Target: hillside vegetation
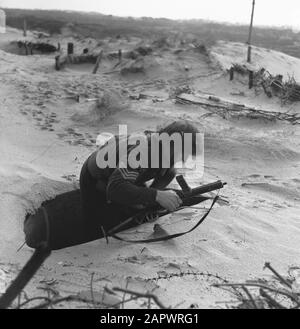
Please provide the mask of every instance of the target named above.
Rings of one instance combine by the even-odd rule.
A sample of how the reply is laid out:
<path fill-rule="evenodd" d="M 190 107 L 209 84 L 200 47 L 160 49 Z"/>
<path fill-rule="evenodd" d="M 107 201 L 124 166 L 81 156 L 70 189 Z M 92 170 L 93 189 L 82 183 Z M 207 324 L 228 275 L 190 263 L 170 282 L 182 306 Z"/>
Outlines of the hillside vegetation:
<path fill-rule="evenodd" d="M 232 25 L 201 20 L 178 21 L 161 18 L 156 19 L 152 18 L 144 17 L 138 19 L 130 17 L 121 18 L 109 15 L 103 15 L 99 13 L 90 13 L 67 11 L 44 10 L 5 9 L 7 16 L 7 24 L 12 27 L 18 28 L 22 28 L 25 18 L 29 29 L 43 31 L 52 34 L 60 33 L 66 25 L 71 28 L 75 35 L 94 38 L 115 37 L 121 36 L 155 37 L 167 35 L 172 35 L 180 39 L 186 39 L 187 34 L 192 41 L 194 39 L 203 42 L 212 43 L 216 40 L 221 40 L 237 42 L 247 42 L 248 36 L 248 26 L 244 25 Z M 257 46 L 278 50 L 296 57 L 300 57 L 300 32 L 295 32 L 291 29 L 285 28 L 255 27 L 253 37 L 253 42 Z"/>

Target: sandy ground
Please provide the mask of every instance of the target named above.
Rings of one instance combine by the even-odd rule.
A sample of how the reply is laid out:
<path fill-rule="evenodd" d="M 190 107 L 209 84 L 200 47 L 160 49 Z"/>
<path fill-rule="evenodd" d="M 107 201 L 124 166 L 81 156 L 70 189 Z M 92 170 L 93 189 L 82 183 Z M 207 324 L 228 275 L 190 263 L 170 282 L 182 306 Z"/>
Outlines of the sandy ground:
<path fill-rule="evenodd" d="M 223 41 L 219 41 L 213 48 L 212 55 L 221 65 L 224 69 L 228 69 L 235 63 L 243 64 L 254 70 L 264 68 L 269 71 L 273 75 L 281 74 L 286 79 L 289 77 L 294 77 L 298 82 L 300 79 L 300 59 L 269 49 L 252 46 L 252 63 L 248 64 L 246 60 L 247 58 L 247 47 L 240 43 L 227 43 Z"/>
<path fill-rule="evenodd" d="M 108 74 L 117 61 L 105 59 L 96 75 L 91 74 L 93 66 L 88 64 L 68 67 L 58 73 L 54 68 L 54 55 L 21 56 L 9 53 L 9 41 L 21 39 L 21 32 L 9 29 L 7 34 L 0 36 L 0 254 L 0 268 L 7 284 L 15 277 L 33 251 L 26 246 L 17 252 L 24 241 L 23 222 L 26 212 L 34 212 L 43 201 L 76 187 L 81 166 L 86 158 L 95 148 L 95 140 L 100 132 L 117 132 L 118 124 L 128 124 L 130 132 L 149 129 L 178 118 L 192 120 L 205 134 L 205 174 L 203 178 L 191 173 L 186 177 L 192 186 L 220 179 L 228 182 L 228 187 L 221 192 L 230 204 L 217 204 L 205 224 L 191 234 L 170 242 L 145 245 L 140 244 L 132 245 L 111 240 L 108 246 L 104 240 L 54 252 L 25 290 L 30 297 L 43 295 L 41 288 L 52 287 L 63 296 L 89 290 L 92 275 L 95 289 L 107 305 L 116 304 L 124 295 L 113 296 L 103 293 L 103 288 L 116 286 L 142 292 L 151 291 L 168 307 L 189 307 L 193 304 L 200 308 L 225 307 L 232 297 L 229 293 L 212 287 L 211 283 L 219 283 L 224 279 L 238 282 L 261 276 L 268 277 L 263 268 L 265 261 L 271 261 L 279 271 L 286 271 L 290 265 L 299 265 L 300 229 L 300 138 L 299 126 L 284 122 L 276 122 L 260 119 L 222 117 L 201 106 L 176 104 L 169 96 L 176 87 L 187 85 L 197 93 L 210 94 L 270 111 L 299 113 L 300 104 L 282 108 L 278 99 L 269 100 L 264 94 L 257 95 L 238 79 L 231 83 L 221 67 L 226 68 L 232 60 L 241 62 L 246 49 L 239 44 L 218 43 L 212 51 L 213 61 L 186 44 L 180 51 L 155 49 L 153 54 L 144 59 L 145 73 L 122 76 L 118 73 Z M 255 48 L 255 60 L 260 67 L 268 64 L 272 72 L 299 76 L 299 60 L 276 52 Z M 170 234 L 192 227 L 210 203 L 201 205 L 202 210 L 189 209 L 160 220 L 160 226 Z M 153 224 L 148 224 L 125 233 L 130 238 L 145 238 L 153 235 Z M 88 98 L 108 96 L 110 114 L 104 116 Z M 142 40 L 120 41 L 102 46 L 110 51 L 117 51 L 121 46 L 131 48 Z M 147 302 L 140 300 L 129 303 L 125 307 L 147 307 Z M 78 93 L 82 96 L 80 103 L 67 97 Z M 149 96 L 140 100 L 132 100 L 129 96 L 141 94 Z M 76 303 L 58 305 L 58 307 L 87 307 Z"/>

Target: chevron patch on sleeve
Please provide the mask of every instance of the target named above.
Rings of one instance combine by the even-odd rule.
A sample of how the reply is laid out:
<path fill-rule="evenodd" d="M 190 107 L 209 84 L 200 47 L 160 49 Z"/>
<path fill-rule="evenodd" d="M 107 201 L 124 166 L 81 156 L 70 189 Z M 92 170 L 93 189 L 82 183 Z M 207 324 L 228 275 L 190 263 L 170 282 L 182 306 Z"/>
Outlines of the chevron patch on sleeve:
<path fill-rule="evenodd" d="M 123 179 L 131 181 L 136 181 L 136 179 L 137 179 L 139 175 L 138 172 L 125 168 L 120 168 L 118 169 L 121 174 L 123 178 Z"/>

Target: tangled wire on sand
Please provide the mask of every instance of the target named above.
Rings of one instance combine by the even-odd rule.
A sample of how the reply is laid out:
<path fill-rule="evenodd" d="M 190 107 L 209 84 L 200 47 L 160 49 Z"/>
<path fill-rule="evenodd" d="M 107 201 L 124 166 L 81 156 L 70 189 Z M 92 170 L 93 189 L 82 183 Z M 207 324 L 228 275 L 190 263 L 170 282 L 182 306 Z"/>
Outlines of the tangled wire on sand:
<path fill-rule="evenodd" d="M 286 277 L 282 276 L 272 267 L 270 263 L 265 263 L 265 267 L 273 273 L 273 280 L 259 279 L 253 280 L 242 283 L 231 283 L 217 275 L 213 275 L 208 273 L 196 273 L 192 272 L 172 274 L 164 277 L 158 277 L 147 280 L 148 282 L 153 280 L 156 281 L 164 279 L 169 280 L 174 277 L 178 278 L 182 278 L 188 275 L 206 277 L 223 282 L 210 285 L 225 290 L 234 296 L 234 300 L 230 301 L 224 302 L 227 308 L 243 309 L 300 309 L 300 267 L 291 267 Z M 90 290 L 74 295 L 64 296 L 60 296 L 59 292 L 49 286 L 43 289 L 48 295 L 29 298 L 24 291 L 20 296 L 18 302 L 13 308 L 27 308 L 38 309 L 53 308 L 56 304 L 64 305 L 67 303 L 78 303 L 84 307 L 88 306 L 93 308 L 104 309 L 108 309 L 124 308 L 127 303 L 141 299 L 145 301 L 144 305 L 149 309 L 154 308 L 166 309 L 168 307 L 162 303 L 156 295 L 148 291 L 144 293 L 131 290 L 117 287 L 109 288 L 105 286 L 102 292 L 95 291 L 93 285 L 95 273 L 92 273 L 90 283 Z M 25 301 L 20 300 L 24 294 Z"/>
<path fill-rule="evenodd" d="M 290 267 L 287 278 L 281 275 L 272 267 L 270 263 L 265 263 L 265 268 L 269 269 L 273 274 L 275 280 L 271 282 L 263 279 L 259 279 L 245 282 L 246 283 L 233 283 L 215 284 L 214 287 L 221 288 L 229 291 L 234 295 L 237 300 L 233 302 L 238 304 L 238 306 L 232 308 L 269 309 L 300 309 L 300 286 L 299 282 L 300 276 L 300 268 L 294 267 Z"/>
<path fill-rule="evenodd" d="M 256 94 L 258 94 L 262 91 L 270 98 L 276 96 L 280 98 L 283 105 L 289 104 L 300 101 L 300 86 L 297 82 L 294 77 L 290 77 L 285 81 L 283 80 L 283 76 L 279 74 L 277 75 L 272 75 L 269 71 L 264 68 L 260 68 L 260 69 L 256 71 L 252 71 L 253 75 L 253 85 L 255 89 Z M 232 71 L 244 76 L 248 76 L 251 71 L 249 69 L 246 65 L 242 65 L 235 63 L 228 72 Z"/>

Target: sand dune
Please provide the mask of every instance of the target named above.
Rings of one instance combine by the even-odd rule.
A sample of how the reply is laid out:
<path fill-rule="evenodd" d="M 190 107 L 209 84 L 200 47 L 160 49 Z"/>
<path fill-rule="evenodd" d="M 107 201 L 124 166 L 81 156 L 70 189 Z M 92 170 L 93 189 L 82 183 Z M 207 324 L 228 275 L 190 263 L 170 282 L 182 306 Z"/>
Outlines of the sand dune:
<path fill-rule="evenodd" d="M 131 245 L 111 240 L 108 246 L 104 240 L 55 252 L 25 290 L 31 295 L 39 294 L 37 288 L 45 282 L 54 282 L 53 286 L 63 294 L 89 291 L 91 273 L 95 273 L 95 291 L 102 292 L 105 285 L 125 287 L 139 291 L 152 291 L 169 307 L 187 307 L 195 303 L 198 307 L 219 307 L 218 302 L 228 300 L 229 294 L 211 287 L 212 283 L 222 282 L 222 277 L 239 281 L 261 275 L 264 261 L 272 261 L 280 271 L 299 261 L 300 229 L 300 175 L 300 139 L 299 126 L 284 122 L 270 122 L 262 120 L 223 118 L 201 106 L 176 104 L 170 97 L 175 87 L 187 85 L 197 93 L 214 94 L 228 99 L 275 111 L 289 111 L 276 100 L 270 101 L 264 94 L 257 97 L 242 84 L 236 81 L 230 84 L 224 72 L 206 57 L 187 47 L 177 56 L 172 48 L 163 52 L 156 48 L 153 54 L 144 60 L 145 73 L 136 75 L 104 74 L 117 63 L 106 58 L 97 75 L 92 75 L 90 66 L 71 66 L 60 72 L 55 72 L 53 55 L 18 56 L 5 51 L 7 42 L 16 38 L 19 32 L 14 30 L 5 35 L 5 41 L 0 34 L 0 108 L 0 249 L 1 260 L 0 268 L 7 271 L 7 284 L 15 275 L 33 251 L 26 247 L 16 254 L 17 249 L 23 242 L 22 224 L 26 214 L 38 208 L 42 202 L 58 194 L 75 188 L 81 166 L 86 158 L 96 147 L 96 139 L 100 132 L 117 133 L 118 124 L 128 124 L 130 132 L 149 129 L 178 118 L 192 120 L 205 134 L 205 174 L 203 178 L 187 172 L 187 180 L 194 186 L 219 179 L 229 182 L 221 194 L 230 202 L 217 204 L 207 221 L 196 231 L 189 235 L 173 241 L 148 245 Z M 272 73 L 293 74 L 300 80 L 299 60 L 277 52 L 254 48 L 254 58 L 257 65 L 267 67 Z M 170 233 L 180 232 L 192 226 L 211 203 L 205 202 L 202 210 L 191 209 L 159 220 L 160 228 Z M 213 56 L 225 68 L 244 57 L 245 47 L 239 44 L 227 44 L 223 42 L 213 48 Z M 101 107 L 97 123 L 91 114 L 96 105 L 87 100 L 107 91 L 119 94 L 114 111 L 102 116 Z M 154 236 L 153 224 L 148 224 L 124 233 L 130 239 Z M 144 307 L 143 301 L 136 301 L 127 306 Z M 105 43 L 106 49 L 117 50 L 117 46 Z M 291 110 L 299 113 L 299 104 L 294 104 Z M 145 94 L 139 101 L 129 96 Z M 80 94 L 80 103 L 69 96 Z M 233 91 L 244 92 L 244 96 L 231 95 Z M 134 44 L 129 44 L 121 40 L 130 49 Z M 115 302 L 106 296 L 108 304 Z M 70 307 L 81 307 L 71 303 Z M 123 109 L 123 100 L 127 105 Z M 83 41 L 81 47 L 87 46 Z"/>
<path fill-rule="evenodd" d="M 296 81 L 300 81 L 300 59 L 282 53 L 277 51 L 256 47 L 255 46 L 252 48 L 253 64 L 248 64 L 246 60 L 247 58 L 247 48 L 244 44 L 238 43 L 228 43 L 220 41 L 217 45 L 213 47 L 212 51 L 212 55 L 221 66 L 225 69 L 229 69 L 235 63 L 247 65 L 251 68 L 255 70 L 262 68 L 264 68 L 274 75 L 281 74 L 286 78 L 294 76 Z"/>

